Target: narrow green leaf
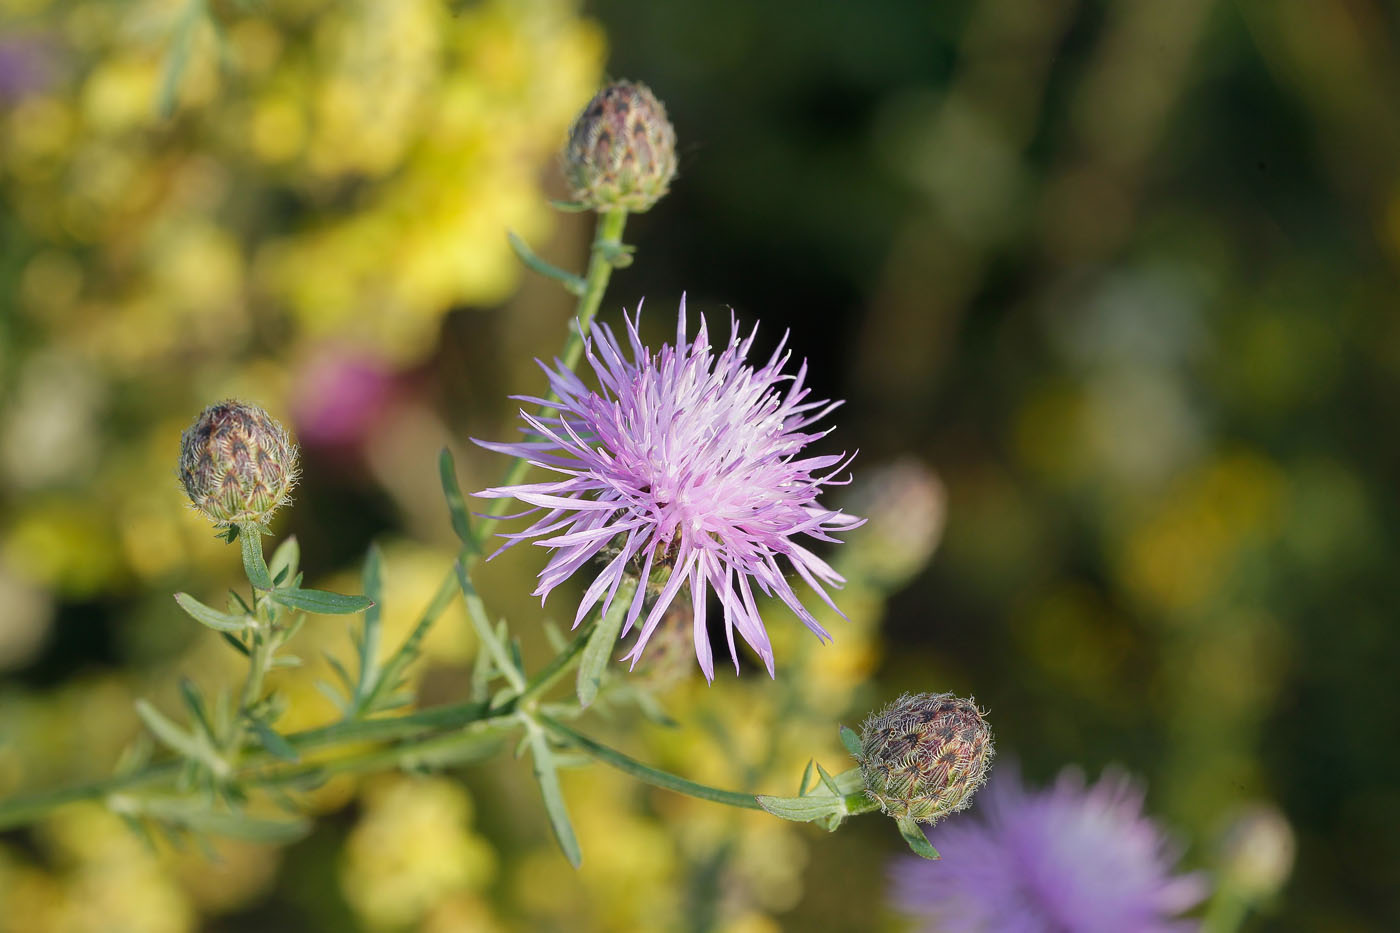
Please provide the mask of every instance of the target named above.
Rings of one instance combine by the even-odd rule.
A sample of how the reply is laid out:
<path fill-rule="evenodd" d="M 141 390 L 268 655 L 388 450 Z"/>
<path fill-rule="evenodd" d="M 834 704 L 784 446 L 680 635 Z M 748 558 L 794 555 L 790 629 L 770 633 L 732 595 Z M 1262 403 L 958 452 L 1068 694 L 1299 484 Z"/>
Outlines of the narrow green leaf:
<path fill-rule="evenodd" d="M 141 770 L 150 762 L 153 750 L 153 744 L 149 736 L 145 733 L 138 733 L 134 740 L 125 746 L 120 755 L 113 773 L 118 776 L 125 776 Z"/>
<path fill-rule="evenodd" d="M 581 851 L 571 823 L 560 785 L 552 751 L 543 731 L 533 722 L 526 722 L 532 755 L 532 765 L 535 776 L 540 786 L 545 808 L 558 843 L 571 865 L 576 869 L 581 865 Z"/>
<path fill-rule="evenodd" d="M 578 669 L 576 691 L 580 705 L 586 708 L 594 701 L 602 682 L 607 665 L 614 651 L 628 607 L 631 603 L 635 582 L 625 580 L 609 606 L 608 611 L 596 625 L 587 640 Z"/>
<path fill-rule="evenodd" d="M 323 656 L 336 674 L 340 680 L 342 685 L 347 692 L 352 692 L 354 688 L 354 681 L 341 661 L 327 651 L 323 651 Z"/>
<path fill-rule="evenodd" d="M 382 697 L 375 705 L 375 712 L 387 712 L 405 708 L 411 706 L 417 697 L 410 691 L 401 691 Z"/>
<path fill-rule="evenodd" d="M 279 585 L 297 575 L 300 556 L 299 543 L 294 535 L 286 538 L 275 550 L 269 564 L 269 571 L 275 585 Z"/>
<path fill-rule="evenodd" d="M 536 272 L 561 283 L 567 292 L 576 296 L 582 296 L 587 287 L 587 282 L 579 276 L 568 272 L 542 259 L 514 232 L 507 232 L 509 243 L 519 259 L 529 268 Z"/>
<path fill-rule="evenodd" d="M 257 590 L 271 590 L 273 586 L 270 574 L 264 559 L 261 537 L 261 530 L 254 524 L 244 524 L 239 526 L 239 536 L 245 571 L 250 582 Z"/>
<path fill-rule="evenodd" d="M 822 783 L 832 796 L 837 797 L 843 796 L 842 792 L 835 782 L 831 775 L 817 762 L 816 767 Z"/>
<path fill-rule="evenodd" d="M 219 635 L 237 651 L 245 657 L 250 657 L 249 649 L 239 640 L 231 634 L 227 632 L 221 631 Z"/>
<path fill-rule="evenodd" d="M 865 789 L 864 777 L 859 767 L 855 767 L 836 775 L 832 780 L 838 794 L 847 797 L 853 794 L 864 793 Z"/>
<path fill-rule="evenodd" d="M 814 759 L 809 759 L 802 776 L 799 788 L 799 796 L 805 796 L 808 792 L 815 762 Z"/>
<path fill-rule="evenodd" d="M 920 825 L 911 819 L 907 818 L 897 818 L 897 824 L 901 835 L 913 852 L 923 858 L 931 860 L 940 860 L 941 856 L 931 844 Z"/>
<path fill-rule="evenodd" d="M 617 242 L 606 241 L 595 246 L 606 261 L 615 268 L 621 269 L 629 266 L 634 262 L 635 246 L 624 244 Z"/>
<path fill-rule="evenodd" d="M 194 720 L 201 728 L 205 736 L 210 743 L 216 743 L 215 731 L 206 710 L 205 705 L 196 685 L 188 678 L 180 678 L 180 688 L 182 697 Z"/>
<path fill-rule="evenodd" d="M 465 500 L 458 481 L 453 454 L 449 448 L 444 447 L 439 454 L 439 467 L 441 484 L 449 510 L 451 524 L 455 534 L 469 553 L 479 552 L 479 545 L 472 532 L 470 517 Z"/>
<path fill-rule="evenodd" d="M 138 715 L 156 739 L 177 753 L 192 761 L 203 763 L 212 771 L 221 775 L 227 772 L 227 765 L 213 754 L 212 750 L 175 724 L 143 699 L 138 699 L 135 704 Z"/>
<path fill-rule="evenodd" d="M 287 843 L 302 838 L 311 828 L 308 820 L 281 820 L 253 817 L 246 814 L 216 811 L 202 808 L 198 803 L 179 799 L 156 798 L 142 800 L 142 809 L 147 815 L 193 831 L 263 843 Z"/>
<path fill-rule="evenodd" d="M 248 627 L 251 621 L 250 617 L 227 614 L 214 609 L 200 602 L 188 594 L 180 592 L 175 594 L 175 601 L 191 617 L 210 628 L 226 633 L 242 631 Z"/>
<path fill-rule="evenodd" d="M 283 644 L 295 637 L 305 623 L 306 615 L 302 613 L 298 613 L 282 630 L 279 644 Z"/>
<path fill-rule="evenodd" d="M 187 67 L 193 47 L 196 27 L 203 17 L 203 5 L 201 0 L 187 0 L 187 5 L 177 21 L 171 43 L 166 55 L 156 103 L 157 114 L 162 119 L 168 119 L 173 113 L 180 82 Z"/>
<path fill-rule="evenodd" d="M 491 653 L 484 645 L 478 645 L 473 662 L 471 678 L 471 699 L 478 702 L 487 701 L 489 694 L 491 681 L 497 675 Z"/>
<path fill-rule="evenodd" d="M 500 730 L 484 730 L 451 735 L 405 750 L 400 759 L 400 767 L 417 767 L 438 768 L 463 765 L 493 757 L 500 749 L 503 740 Z"/>
<path fill-rule="evenodd" d="M 844 746 L 852 756 L 858 759 L 862 757 L 863 751 L 861 741 L 859 735 L 853 730 L 841 724 L 840 729 L 840 738 Z"/>
<path fill-rule="evenodd" d="M 553 652 L 557 653 L 564 651 L 569 642 L 558 625 L 553 619 L 547 618 L 541 622 L 547 642 Z"/>
<path fill-rule="evenodd" d="M 454 570 L 468 610 L 468 614 L 483 645 L 490 653 L 497 668 L 506 678 L 517 693 L 523 691 L 526 683 L 523 674 L 512 664 L 502 639 L 491 625 L 483 602 L 474 587 L 461 561 L 457 561 Z"/>
<path fill-rule="evenodd" d="M 844 801 L 840 798 L 823 795 L 813 795 L 794 797 L 781 797 L 766 795 L 757 795 L 755 799 L 764 810 L 783 819 L 798 822 L 810 822 L 833 816 L 845 816 Z"/>
<path fill-rule="evenodd" d="M 373 606 L 373 602 L 364 596 L 346 595 L 325 591 L 306 589 L 289 589 L 277 589 L 269 593 L 269 597 L 280 604 L 290 608 L 314 613 L 331 615 L 363 612 Z"/>
<path fill-rule="evenodd" d="M 254 718 L 250 720 L 256 735 L 263 748 L 275 757 L 288 762 L 294 762 L 299 761 L 299 756 L 295 749 L 280 735 L 261 719 Z"/>
<path fill-rule="evenodd" d="M 141 841 L 151 855 L 159 859 L 159 851 L 156 846 L 155 840 L 146 824 L 138 818 L 128 813 L 118 813 L 129 831 Z"/>
<path fill-rule="evenodd" d="M 582 202 L 565 200 L 551 199 L 548 203 L 557 210 L 567 213 L 579 213 L 587 211 L 592 209 L 588 205 Z"/>
<path fill-rule="evenodd" d="M 344 714 L 349 711 L 349 707 L 343 696 L 327 681 L 317 679 L 314 684 L 317 690 L 321 692 L 335 707 L 340 713 Z"/>
<path fill-rule="evenodd" d="M 366 611 L 357 637 L 352 627 L 352 639 L 355 643 L 358 657 L 358 678 L 353 688 L 347 717 L 354 718 L 369 711 L 379 690 L 381 672 L 378 659 L 381 629 L 382 559 L 377 545 L 371 543 L 367 551 L 362 571 L 362 589 L 372 604 Z"/>
<path fill-rule="evenodd" d="M 633 696 L 639 710 L 648 721 L 665 728 L 678 728 L 679 722 L 670 716 L 655 696 L 645 689 L 637 689 Z"/>

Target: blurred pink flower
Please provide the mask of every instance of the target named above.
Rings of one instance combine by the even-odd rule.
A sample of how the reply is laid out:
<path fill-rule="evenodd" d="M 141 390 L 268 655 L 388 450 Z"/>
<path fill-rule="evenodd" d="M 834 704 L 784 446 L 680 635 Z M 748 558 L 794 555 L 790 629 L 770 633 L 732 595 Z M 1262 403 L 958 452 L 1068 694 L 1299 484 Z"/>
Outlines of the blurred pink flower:
<path fill-rule="evenodd" d="M 308 447 L 355 447 L 363 441 L 394 397 L 394 374 L 383 364 L 367 354 L 327 347 L 316 352 L 302 371 L 292 399 L 299 440 Z"/>

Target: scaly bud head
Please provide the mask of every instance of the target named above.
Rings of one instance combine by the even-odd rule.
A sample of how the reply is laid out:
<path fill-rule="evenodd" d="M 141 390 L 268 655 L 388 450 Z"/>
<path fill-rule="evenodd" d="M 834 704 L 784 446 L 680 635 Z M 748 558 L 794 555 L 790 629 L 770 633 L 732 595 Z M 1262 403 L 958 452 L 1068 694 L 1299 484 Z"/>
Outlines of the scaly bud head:
<path fill-rule="evenodd" d="M 983 714 L 971 699 L 963 699 L 949 693 L 906 695 L 866 721 L 862 729 L 859 761 L 866 790 L 888 816 L 931 823 L 968 806 L 975 791 L 984 783 L 993 754 L 991 732 Z"/>
<path fill-rule="evenodd" d="M 591 209 L 601 211 L 620 209 L 643 213 L 665 195 L 676 170 L 675 133 L 661 102 L 643 84 L 621 81 L 604 88 L 586 106 L 571 126 L 565 157 L 566 175 L 575 199 Z"/>
<path fill-rule="evenodd" d="M 208 406 L 182 435 L 179 475 L 193 506 L 217 525 L 224 526 L 247 523 L 264 524 L 286 499 L 297 478 L 297 451 L 284 428 L 259 407 L 231 400 Z"/>

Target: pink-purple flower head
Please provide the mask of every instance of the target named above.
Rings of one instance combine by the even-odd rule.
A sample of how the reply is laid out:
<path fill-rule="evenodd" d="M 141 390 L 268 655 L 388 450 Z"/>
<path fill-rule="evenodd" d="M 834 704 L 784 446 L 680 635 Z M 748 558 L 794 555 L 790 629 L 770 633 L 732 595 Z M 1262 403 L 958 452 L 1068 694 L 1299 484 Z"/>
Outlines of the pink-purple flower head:
<path fill-rule="evenodd" d="M 1173 874 L 1180 852 L 1160 827 L 1143 813 L 1144 792 L 1139 784 L 1120 772 L 1108 771 L 1090 788 L 1077 768 L 1066 769 L 1051 788 L 1027 791 L 1014 767 L 1003 766 L 994 776 L 974 812 L 952 818 L 931 832 L 931 841 L 943 857 L 937 863 L 905 856 L 892 868 L 893 898 L 898 907 L 927 921 L 927 928 L 952 933 L 1124 933 L 1174 933 L 1197 929 L 1199 924 L 1178 917 L 1204 899 L 1207 884 L 1199 874 Z"/>
<path fill-rule="evenodd" d="M 703 316 L 693 342 L 687 339 L 685 303 L 681 302 L 676 342 L 653 354 L 640 343 L 638 317 L 625 320 L 630 357 L 611 329 L 601 324 L 585 342 L 585 355 L 597 376 L 599 389 L 590 389 L 561 362 L 545 369 L 558 406 L 530 396 L 517 399 L 559 410 L 553 417 L 535 417 L 522 410 L 523 431 L 538 438 L 515 443 L 476 442 L 493 451 L 523 457 L 559 476 L 544 482 L 488 489 L 475 495 L 490 498 L 512 497 L 545 513 L 505 546 L 530 538 L 553 552 L 534 593 L 542 597 L 596 558 L 603 558 L 576 611 L 575 627 L 600 600 L 605 613 L 629 571 L 643 581 L 631 598 L 622 635 L 635 631 L 635 640 L 625 659 L 635 664 L 667 609 L 684 588 L 692 599 L 694 649 L 706 679 L 714 679 L 705 605 L 711 589 L 718 595 L 731 656 L 738 670 L 735 632 L 761 656 L 771 676 L 774 664 L 772 648 L 757 607 L 754 589 L 783 601 L 819 638 L 831 637 L 799 599 L 787 574 L 790 569 L 830 607 L 836 608 L 825 587 L 839 587 L 843 578 L 797 539 L 837 540 L 831 533 L 861 524 L 859 519 L 819 505 L 818 495 L 850 461 L 844 454 L 803 456 L 805 446 L 828 432 L 806 430 L 840 404 L 809 399 L 805 361 L 793 375 L 783 373 L 791 354 L 783 341 L 761 368 L 747 362 L 757 329 L 742 337 L 735 319 L 727 342 L 716 351 Z M 644 619 L 645 582 L 667 567 L 671 570 Z"/>

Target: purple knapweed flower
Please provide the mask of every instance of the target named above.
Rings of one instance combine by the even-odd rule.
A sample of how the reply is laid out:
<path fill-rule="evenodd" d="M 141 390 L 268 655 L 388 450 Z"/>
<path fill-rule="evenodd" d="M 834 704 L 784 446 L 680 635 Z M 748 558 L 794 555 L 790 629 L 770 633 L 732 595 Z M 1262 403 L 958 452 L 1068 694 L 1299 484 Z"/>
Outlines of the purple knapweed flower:
<path fill-rule="evenodd" d="M 954 817 L 934 830 L 929 838 L 943 857 L 939 862 L 903 857 L 892 868 L 893 900 L 901 909 L 928 921 L 928 928 L 953 933 L 1170 933 L 1198 929 L 1198 923 L 1176 918 L 1205 898 L 1206 884 L 1202 876 L 1172 874 L 1180 852 L 1156 823 L 1143 815 L 1144 789 L 1123 773 L 1109 770 L 1090 788 L 1077 768 L 1065 769 L 1052 787 L 1037 791 L 1025 789 L 1014 767 L 1003 766 L 990 782 L 974 812 Z"/>
<path fill-rule="evenodd" d="M 605 613 L 629 568 L 643 581 L 632 596 L 622 635 L 636 628 L 653 572 L 671 568 L 624 659 L 634 663 L 682 587 L 690 587 L 695 653 L 707 680 L 713 680 L 713 663 L 706 624 L 706 599 L 712 588 L 719 596 L 731 656 L 738 670 L 735 630 L 762 657 L 771 676 L 774 664 L 771 645 L 755 602 L 754 587 L 783 601 L 819 638 L 831 637 L 800 601 L 779 563 L 779 557 L 829 606 L 836 608 L 822 584 L 839 587 L 844 579 L 796 539 L 800 536 L 834 542 L 831 532 L 857 526 L 861 520 L 818 504 L 817 495 L 849 461 L 844 455 L 803 456 L 804 446 L 828 432 L 804 431 L 840 404 L 808 400 L 805 362 L 792 374 L 784 374 L 786 337 L 761 368 L 745 362 L 757 330 L 742 338 L 735 319 L 727 343 L 716 353 L 703 317 L 696 338 L 688 343 L 685 304 L 682 298 L 675 344 L 653 353 L 643 347 L 637 329 L 640 314 L 625 321 L 631 359 L 609 327 L 600 324 L 585 342 L 585 354 L 598 378 L 599 390 L 590 389 L 561 362 L 543 367 L 559 400 L 557 416 L 535 417 L 522 410 L 523 431 L 544 439 L 510 443 L 476 442 L 490 450 L 522 457 L 563 477 L 544 482 L 487 489 L 475 495 L 490 498 L 512 497 L 545 513 L 505 546 L 530 538 L 553 551 L 534 594 L 542 597 L 597 556 L 605 560 L 577 607 L 575 627 L 600 599 Z M 544 399 L 518 395 L 519 400 L 552 408 Z"/>

